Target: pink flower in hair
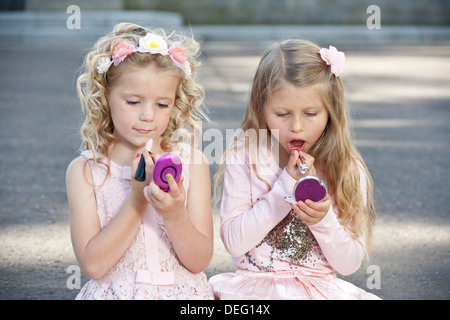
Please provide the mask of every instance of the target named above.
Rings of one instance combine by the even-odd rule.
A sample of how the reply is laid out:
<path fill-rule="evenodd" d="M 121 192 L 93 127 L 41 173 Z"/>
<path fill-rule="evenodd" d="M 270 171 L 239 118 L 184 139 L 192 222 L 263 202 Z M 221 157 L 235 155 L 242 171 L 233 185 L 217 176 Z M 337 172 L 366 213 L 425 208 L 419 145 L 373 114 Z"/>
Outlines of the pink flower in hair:
<path fill-rule="evenodd" d="M 118 44 L 117 44 L 114 49 L 112 54 L 112 58 L 115 66 L 119 65 L 119 63 L 123 61 L 128 55 L 136 51 L 136 46 L 131 42 L 122 42 Z"/>
<path fill-rule="evenodd" d="M 320 53 L 321 57 L 326 63 L 326 64 L 331 66 L 331 72 L 336 75 L 337 78 L 345 69 L 346 61 L 345 54 L 342 52 L 338 51 L 335 47 L 330 45 L 328 49 L 324 48 L 320 49 L 319 53 Z"/>
<path fill-rule="evenodd" d="M 186 54 L 184 48 L 179 45 L 180 44 L 176 42 L 170 46 L 169 51 L 170 56 L 176 65 L 180 67 L 179 65 L 181 65 L 186 62 Z"/>
<path fill-rule="evenodd" d="M 179 42 L 174 42 L 169 48 L 169 54 L 172 60 L 176 66 L 182 70 L 185 74 L 185 79 L 189 79 L 191 75 L 191 69 L 189 63 L 186 58 L 186 53 L 185 49 L 181 46 Z"/>

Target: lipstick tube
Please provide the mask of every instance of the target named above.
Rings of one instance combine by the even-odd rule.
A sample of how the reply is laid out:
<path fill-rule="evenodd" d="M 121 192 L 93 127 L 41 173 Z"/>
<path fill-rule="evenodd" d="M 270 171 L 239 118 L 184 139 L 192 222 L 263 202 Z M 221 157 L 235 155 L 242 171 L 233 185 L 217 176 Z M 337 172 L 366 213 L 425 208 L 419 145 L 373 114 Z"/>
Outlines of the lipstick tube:
<path fill-rule="evenodd" d="M 139 164 L 135 175 L 135 179 L 138 181 L 145 181 L 146 177 L 145 166 L 145 160 L 143 154 L 141 154 L 141 156 Z"/>
<path fill-rule="evenodd" d="M 135 179 L 138 181 L 145 181 L 146 177 L 145 166 L 145 160 L 143 154 L 141 154 L 141 156 L 139 164 L 135 175 Z M 150 155 L 154 154 L 153 153 L 149 151 L 152 147 L 153 141 L 152 139 L 149 139 L 146 144 L 145 147 L 145 151 L 143 152 L 149 152 Z"/>

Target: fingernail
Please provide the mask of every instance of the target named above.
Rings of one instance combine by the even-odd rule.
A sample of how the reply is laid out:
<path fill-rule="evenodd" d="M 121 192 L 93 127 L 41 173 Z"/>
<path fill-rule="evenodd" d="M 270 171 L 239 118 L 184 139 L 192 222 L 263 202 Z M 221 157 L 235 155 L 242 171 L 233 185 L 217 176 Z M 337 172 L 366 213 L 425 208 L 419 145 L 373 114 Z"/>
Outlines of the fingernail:
<path fill-rule="evenodd" d="M 171 177 L 171 175 L 169 174 L 168 175 L 167 173 L 166 178 L 168 181 Z"/>
<path fill-rule="evenodd" d="M 136 157 L 137 159 L 140 155 L 140 153 L 137 153 Z"/>

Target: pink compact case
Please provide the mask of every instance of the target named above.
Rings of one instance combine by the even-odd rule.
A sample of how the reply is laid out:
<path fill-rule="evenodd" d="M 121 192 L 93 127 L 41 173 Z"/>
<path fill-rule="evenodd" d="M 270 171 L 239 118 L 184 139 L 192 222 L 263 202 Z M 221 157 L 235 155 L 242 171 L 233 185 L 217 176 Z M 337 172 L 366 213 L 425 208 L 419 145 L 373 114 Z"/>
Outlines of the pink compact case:
<path fill-rule="evenodd" d="M 314 176 L 307 176 L 302 178 L 297 181 L 294 187 L 294 197 L 297 203 L 299 201 L 304 201 L 309 199 L 315 202 L 319 202 L 323 200 L 327 196 L 328 192 L 328 188 L 326 183 L 322 181 L 318 178 Z"/>
<path fill-rule="evenodd" d="M 154 167 L 153 172 L 153 179 L 156 185 L 158 185 L 163 191 L 168 192 L 170 188 L 165 175 L 170 174 L 174 178 L 177 183 L 181 177 L 182 169 L 182 164 L 180 158 L 176 154 L 172 153 L 166 153 L 157 160 Z"/>
<path fill-rule="evenodd" d="M 305 201 L 309 199 L 315 202 L 319 202 L 326 198 L 328 192 L 328 188 L 326 182 L 321 181 L 320 179 L 314 176 L 307 176 L 298 180 L 295 185 L 293 191 L 293 195 L 285 198 L 286 201 L 294 204 L 300 201 Z"/>

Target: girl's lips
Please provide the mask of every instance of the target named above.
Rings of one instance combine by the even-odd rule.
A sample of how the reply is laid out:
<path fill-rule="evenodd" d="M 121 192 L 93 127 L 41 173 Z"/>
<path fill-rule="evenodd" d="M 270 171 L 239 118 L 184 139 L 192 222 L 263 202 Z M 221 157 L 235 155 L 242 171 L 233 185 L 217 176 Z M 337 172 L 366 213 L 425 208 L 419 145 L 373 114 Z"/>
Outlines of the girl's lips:
<path fill-rule="evenodd" d="M 147 134 L 151 132 L 153 131 L 151 130 L 138 129 L 134 129 L 139 133 L 143 134 Z"/>
<path fill-rule="evenodd" d="M 293 139 L 291 140 L 290 140 L 288 145 L 289 147 L 289 151 L 292 153 L 293 150 L 296 150 L 301 151 L 303 149 L 305 142 L 305 141 L 298 139 Z"/>

